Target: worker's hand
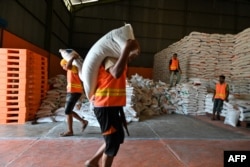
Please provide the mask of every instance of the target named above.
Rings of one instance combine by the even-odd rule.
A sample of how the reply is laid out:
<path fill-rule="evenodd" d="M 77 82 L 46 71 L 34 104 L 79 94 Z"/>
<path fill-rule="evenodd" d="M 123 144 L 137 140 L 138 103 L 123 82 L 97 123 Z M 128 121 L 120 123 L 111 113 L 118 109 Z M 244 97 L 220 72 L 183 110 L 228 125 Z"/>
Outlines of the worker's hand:
<path fill-rule="evenodd" d="M 76 107 L 79 111 L 81 109 L 82 105 L 83 104 L 79 103 L 77 105 L 76 103 Z"/>
<path fill-rule="evenodd" d="M 73 58 L 76 59 L 79 57 L 77 54 L 73 54 Z"/>
<path fill-rule="evenodd" d="M 127 47 L 129 47 L 130 51 L 135 51 L 134 54 L 135 52 L 138 56 L 140 54 L 141 50 L 139 43 L 136 39 L 132 40 L 133 39 L 129 39 L 127 42 Z"/>

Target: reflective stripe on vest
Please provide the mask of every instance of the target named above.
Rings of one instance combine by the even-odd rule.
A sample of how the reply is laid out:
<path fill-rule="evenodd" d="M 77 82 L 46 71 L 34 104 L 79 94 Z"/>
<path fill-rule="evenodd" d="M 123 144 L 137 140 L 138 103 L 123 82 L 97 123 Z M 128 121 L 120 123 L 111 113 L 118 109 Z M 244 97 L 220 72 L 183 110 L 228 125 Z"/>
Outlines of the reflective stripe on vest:
<path fill-rule="evenodd" d="M 216 90 L 215 99 L 220 99 L 225 100 L 226 96 L 226 90 L 227 84 L 225 83 L 222 84 L 218 83 L 216 85 Z"/>
<path fill-rule="evenodd" d="M 170 70 L 177 70 L 178 68 L 178 63 L 179 65 L 178 60 L 179 59 L 176 59 L 172 58 L 172 61 L 170 66 Z"/>
<path fill-rule="evenodd" d="M 98 78 L 97 83 L 97 89 L 95 93 L 94 101 L 94 105 L 95 107 L 114 106 L 125 106 L 126 104 L 126 69 L 123 73 L 121 77 L 116 79 L 109 73 L 105 70 L 103 66 L 101 66 L 99 70 Z"/>
<path fill-rule="evenodd" d="M 97 89 L 96 93 L 94 94 L 97 96 L 126 96 L 126 92 L 125 89 L 116 89 L 108 88 L 106 89 Z"/>

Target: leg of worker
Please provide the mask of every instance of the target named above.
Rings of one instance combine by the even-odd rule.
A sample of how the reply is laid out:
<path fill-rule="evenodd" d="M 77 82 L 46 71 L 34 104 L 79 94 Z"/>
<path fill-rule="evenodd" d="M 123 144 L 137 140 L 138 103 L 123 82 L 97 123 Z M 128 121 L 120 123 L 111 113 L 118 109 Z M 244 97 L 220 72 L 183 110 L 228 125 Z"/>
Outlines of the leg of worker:
<path fill-rule="evenodd" d="M 174 86 L 173 85 L 174 76 L 174 72 L 172 71 L 170 71 L 170 87 Z"/>
<path fill-rule="evenodd" d="M 69 134 L 73 134 L 73 118 L 72 113 L 71 113 L 67 115 L 67 120 L 68 128 L 68 132 Z"/>
<path fill-rule="evenodd" d="M 102 167 L 111 167 L 111 166 L 113 162 L 114 156 L 109 156 L 104 153 L 102 157 Z"/>
<path fill-rule="evenodd" d="M 98 164 L 100 159 L 102 158 L 106 145 L 104 142 L 97 151 L 92 158 L 86 161 L 85 164 L 86 167 L 90 166 L 93 167 L 91 166 L 95 167 L 99 166 Z"/>
<path fill-rule="evenodd" d="M 72 114 L 73 118 L 77 119 L 78 121 L 82 123 L 82 131 L 84 131 L 88 124 L 88 121 L 81 118 L 77 113 L 73 111 Z"/>
<path fill-rule="evenodd" d="M 223 100 L 220 100 L 219 98 L 218 102 L 217 111 L 216 109 L 217 113 L 217 119 L 220 120 L 220 114 L 223 108 Z"/>
<path fill-rule="evenodd" d="M 215 114 L 217 109 L 218 103 L 218 99 L 214 99 L 214 104 L 213 109 L 212 118 L 210 119 L 215 120 Z"/>
<path fill-rule="evenodd" d="M 176 72 L 177 77 L 176 84 L 176 85 L 180 82 L 181 76 L 180 72 Z"/>

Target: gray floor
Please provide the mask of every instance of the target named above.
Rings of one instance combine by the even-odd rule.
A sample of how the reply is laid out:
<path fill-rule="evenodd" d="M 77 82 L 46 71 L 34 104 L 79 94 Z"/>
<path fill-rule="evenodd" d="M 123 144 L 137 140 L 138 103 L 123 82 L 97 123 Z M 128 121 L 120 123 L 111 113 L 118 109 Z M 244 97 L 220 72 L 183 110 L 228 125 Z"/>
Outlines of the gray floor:
<path fill-rule="evenodd" d="M 139 122 L 133 122 L 128 125 L 130 136 L 127 136 L 126 139 L 160 139 L 158 138 L 167 139 L 210 139 L 215 140 L 219 139 L 232 140 L 236 139 L 249 140 L 250 136 L 242 133 L 238 133 L 237 127 L 233 131 L 225 128 L 219 127 L 209 123 L 197 119 L 193 116 L 187 116 L 181 115 L 174 114 L 170 115 L 165 115 L 144 119 Z M 66 127 L 66 122 L 42 123 L 33 125 L 29 122 L 23 125 L 0 125 L 0 139 L 19 138 L 58 138 L 61 132 L 65 131 Z M 74 131 L 75 135 L 68 138 L 102 138 L 100 132 L 99 127 L 88 126 L 86 130 L 82 134 L 80 124 L 79 122 L 74 122 Z M 223 124 L 223 122 L 220 123 Z"/>

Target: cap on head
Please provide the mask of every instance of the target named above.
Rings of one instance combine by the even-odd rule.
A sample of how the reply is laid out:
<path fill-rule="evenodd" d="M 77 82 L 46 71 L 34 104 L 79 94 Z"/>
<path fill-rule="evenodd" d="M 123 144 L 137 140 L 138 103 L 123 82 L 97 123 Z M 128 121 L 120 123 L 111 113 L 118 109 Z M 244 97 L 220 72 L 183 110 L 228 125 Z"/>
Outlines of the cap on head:
<path fill-rule="evenodd" d="M 67 61 L 64 59 L 63 58 L 60 62 L 60 65 L 63 66 L 67 64 Z"/>

